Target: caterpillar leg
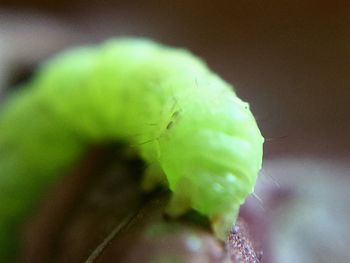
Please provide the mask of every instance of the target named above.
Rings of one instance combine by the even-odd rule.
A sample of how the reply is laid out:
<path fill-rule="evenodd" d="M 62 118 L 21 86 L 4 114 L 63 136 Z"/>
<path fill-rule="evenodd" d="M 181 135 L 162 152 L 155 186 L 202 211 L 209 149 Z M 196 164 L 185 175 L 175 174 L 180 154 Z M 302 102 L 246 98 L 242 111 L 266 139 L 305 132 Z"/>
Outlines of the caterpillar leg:
<path fill-rule="evenodd" d="M 231 211 L 224 211 L 226 212 L 211 217 L 210 220 L 213 231 L 218 238 L 224 241 L 227 239 L 230 230 L 231 230 L 235 223 L 238 215 L 239 207 L 240 206 L 232 208 Z"/>
<path fill-rule="evenodd" d="M 155 163 L 148 166 L 144 173 L 141 184 L 142 190 L 146 192 L 149 192 L 153 190 L 157 187 L 159 186 L 163 186 L 167 187 L 167 182 L 166 177 L 164 173 L 160 167 L 156 164 Z"/>
<path fill-rule="evenodd" d="M 190 210 L 191 209 L 191 205 L 190 200 L 186 197 L 185 196 L 174 193 L 173 192 L 170 200 L 167 206 L 165 211 L 168 216 L 176 218 L 184 214 Z"/>

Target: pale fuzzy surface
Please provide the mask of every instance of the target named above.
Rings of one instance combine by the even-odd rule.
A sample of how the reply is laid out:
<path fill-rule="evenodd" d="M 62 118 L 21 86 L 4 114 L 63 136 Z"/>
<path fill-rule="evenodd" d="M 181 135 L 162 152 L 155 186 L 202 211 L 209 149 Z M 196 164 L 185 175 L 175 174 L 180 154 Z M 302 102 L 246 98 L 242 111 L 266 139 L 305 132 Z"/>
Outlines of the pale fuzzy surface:
<path fill-rule="evenodd" d="M 350 233 L 349 220 L 350 216 L 349 195 L 349 187 L 350 181 L 348 176 L 350 168 L 348 157 L 342 158 L 340 153 L 334 153 L 332 157 L 320 157 L 315 154 L 311 156 L 285 156 L 266 160 L 264 167 L 267 173 L 276 176 L 281 189 L 285 189 L 288 194 L 276 201 L 277 205 L 271 208 L 269 213 L 271 228 L 268 242 L 275 258 L 268 262 L 284 262 L 288 263 L 297 262 L 303 263 L 314 262 L 326 263 L 331 262 L 345 263 L 350 261 L 349 249 L 350 239 Z M 263 189 L 261 189 L 263 199 Z"/>
<path fill-rule="evenodd" d="M 110 40 L 99 47 L 84 47 L 69 51 L 46 63 L 28 86 L 10 99 L 2 108 L 0 114 L 0 197 L 4 205 L 0 206 L 0 257 L 5 260 L 15 248 L 17 226 L 48 184 L 72 164 L 90 144 L 118 141 L 126 142 L 135 148 L 150 166 L 164 172 L 174 196 L 169 213 L 178 214 L 191 207 L 211 218 L 218 234 L 223 234 L 234 221 L 239 206 L 253 190 L 258 172 L 261 166 L 263 139 L 247 104 L 237 98 L 231 86 L 210 71 L 203 62 L 184 50 L 167 48 L 143 39 Z M 159 174 L 149 173 L 155 183 L 162 179 Z"/>

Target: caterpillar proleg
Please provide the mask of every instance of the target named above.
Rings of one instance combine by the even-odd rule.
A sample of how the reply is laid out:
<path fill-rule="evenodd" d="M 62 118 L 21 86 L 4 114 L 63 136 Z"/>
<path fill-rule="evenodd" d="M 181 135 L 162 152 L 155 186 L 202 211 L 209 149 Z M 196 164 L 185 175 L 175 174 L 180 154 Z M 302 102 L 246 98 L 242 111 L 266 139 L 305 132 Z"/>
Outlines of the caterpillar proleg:
<path fill-rule="evenodd" d="M 78 159 L 90 144 L 120 141 L 135 146 L 136 150 L 149 166 L 142 183 L 145 188 L 151 188 L 165 179 L 173 195 L 167 210 L 170 215 L 179 215 L 191 208 L 211 219 L 214 231 L 219 238 L 223 239 L 235 221 L 240 206 L 253 191 L 257 176 L 262 164 L 263 138 L 248 105 L 237 97 L 231 85 L 209 70 L 204 62 L 184 49 L 166 47 L 149 40 L 136 38 L 111 39 L 100 45 L 75 48 L 58 55 L 40 67 L 31 81 L 1 104 L 0 116 L 0 262 L 7 262 L 14 255 L 18 240 L 18 229 L 47 185 Z"/>

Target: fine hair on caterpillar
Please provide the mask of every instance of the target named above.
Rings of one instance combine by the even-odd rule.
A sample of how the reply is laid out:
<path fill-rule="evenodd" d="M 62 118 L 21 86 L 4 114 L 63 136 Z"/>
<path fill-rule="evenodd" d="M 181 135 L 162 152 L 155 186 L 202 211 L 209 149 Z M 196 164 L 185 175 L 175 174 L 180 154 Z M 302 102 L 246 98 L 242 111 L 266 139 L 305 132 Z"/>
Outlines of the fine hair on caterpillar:
<path fill-rule="evenodd" d="M 138 145 L 142 145 L 144 144 L 151 143 L 158 140 L 163 136 L 165 136 L 168 131 L 173 128 L 173 127 L 180 117 L 180 116 L 182 109 L 179 105 L 177 101 L 175 95 L 171 96 L 172 104 L 169 103 L 165 105 L 172 105 L 168 111 L 167 107 L 160 112 L 160 116 L 164 116 L 160 119 L 164 120 L 162 119 L 166 120 L 164 122 L 162 121 L 158 123 L 147 123 L 147 125 L 154 127 L 159 127 L 160 133 L 155 136 L 154 136 L 148 140 L 139 143 Z"/>
<path fill-rule="evenodd" d="M 54 179 L 71 166 L 87 150 L 87 145 L 120 141 L 132 148 L 148 165 L 140 185 L 146 192 L 161 184 L 167 186 L 173 195 L 166 210 L 169 215 L 178 216 L 192 209 L 209 218 L 215 234 L 219 239 L 225 239 L 229 230 L 235 222 L 240 206 L 253 191 L 262 162 L 264 140 L 247 103 L 238 98 L 231 85 L 212 72 L 202 60 L 184 49 L 172 48 L 142 38 L 122 38 L 109 40 L 100 45 L 76 48 L 62 53 L 41 66 L 36 75 L 20 90 L 7 99 L 0 107 L 0 195 L 3 205 L 0 204 L 0 238 L 0 261 L 8 262 L 12 260 L 18 247 L 20 226 L 26 219 L 40 196 Z"/>

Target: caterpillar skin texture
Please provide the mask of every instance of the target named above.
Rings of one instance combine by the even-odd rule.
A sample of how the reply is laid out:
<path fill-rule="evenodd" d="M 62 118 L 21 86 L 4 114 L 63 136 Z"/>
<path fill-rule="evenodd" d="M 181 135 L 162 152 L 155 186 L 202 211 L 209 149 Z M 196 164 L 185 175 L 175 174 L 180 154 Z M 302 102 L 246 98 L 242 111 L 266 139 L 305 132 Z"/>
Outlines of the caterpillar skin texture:
<path fill-rule="evenodd" d="M 217 237 L 223 238 L 235 221 L 239 207 L 253 190 L 262 162 L 263 139 L 248 105 L 237 97 L 231 86 L 209 70 L 205 63 L 185 50 L 166 47 L 148 40 L 131 38 L 110 40 L 100 45 L 76 48 L 59 55 L 42 66 L 30 82 L 1 105 L 0 120 L 0 262 L 8 262 L 18 248 L 20 227 L 46 188 L 79 158 L 91 144 L 121 141 L 133 146 L 148 165 L 142 184 L 145 189 L 150 189 L 165 179 L 172 193 L 167 212 L 174 216 L 182 214 L 191 208 L 210 218 Z"/>

